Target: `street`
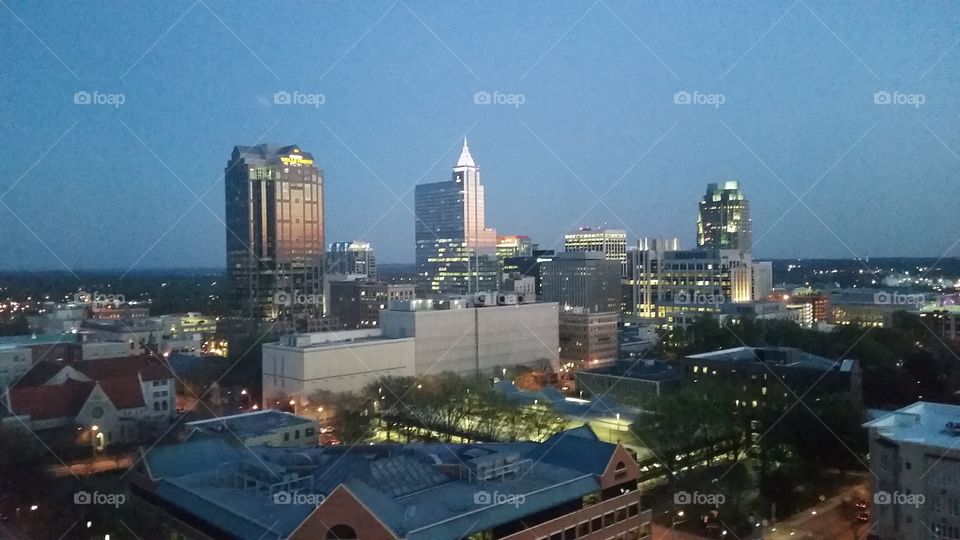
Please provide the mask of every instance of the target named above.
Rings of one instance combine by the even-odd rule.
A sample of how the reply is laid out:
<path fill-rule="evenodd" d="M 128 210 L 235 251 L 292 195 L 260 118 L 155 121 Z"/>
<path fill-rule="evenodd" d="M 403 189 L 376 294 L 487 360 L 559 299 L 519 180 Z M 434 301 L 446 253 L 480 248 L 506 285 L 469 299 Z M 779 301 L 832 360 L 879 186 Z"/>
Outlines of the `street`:
<path fill-rule="evenodd" d="M 751 537 L 756 539 L 773 540 L 821 539 L 826 540 L 862 540 L 868 534 L 869 524 L 856 521 L 857 510 L 854 506 L 860 499 L 871 500 L 869 482 L 866 476 L 862 481 L 833 497 L 786 520 L 766 528 Z"/>

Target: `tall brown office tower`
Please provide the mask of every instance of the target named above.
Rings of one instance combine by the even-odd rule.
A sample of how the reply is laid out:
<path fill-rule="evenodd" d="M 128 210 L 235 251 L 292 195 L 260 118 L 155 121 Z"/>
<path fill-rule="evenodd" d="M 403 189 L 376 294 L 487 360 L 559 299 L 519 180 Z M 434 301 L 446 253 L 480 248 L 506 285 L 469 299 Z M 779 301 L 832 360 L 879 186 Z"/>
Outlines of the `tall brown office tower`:
<path fill-rule="evenodd" d="M 271 334 L 312 331 L 321 328 L 323 279 L 324 235 L 323 173 L 316 165 L 313 156 L 294 145 L 261 144 L 253 147 L 235 146 L 225 172 L 226 238 L 230 309 L 235 320 L 255 323 L 255 327 L 269 326 Z"/>

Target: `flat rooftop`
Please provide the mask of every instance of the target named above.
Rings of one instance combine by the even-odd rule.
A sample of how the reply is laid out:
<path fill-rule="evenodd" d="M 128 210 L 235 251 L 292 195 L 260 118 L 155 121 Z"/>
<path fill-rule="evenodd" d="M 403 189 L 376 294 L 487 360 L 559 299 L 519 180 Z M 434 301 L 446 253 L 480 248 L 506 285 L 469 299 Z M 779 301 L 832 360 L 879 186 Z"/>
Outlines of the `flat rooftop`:
<path fill-rule="evenodd" d="M 267 434 L 276 430 L 299 425 L 312 424 L 316 421 L 289 413 L 281 411 L 268 409 L 260 411 L 252 412 L 191 422 L 185 425 L 206 432 L 219 433 L 226 429 L 241 438 L 252 437 Z"/>
<path fill-rule="evenodd" d="M 75 334 L 68 333 L 66 334 L 34 334 L 0 337 L 0 349 L 8 349 L 39 345 L 51 345 L 59 343 L 73 343 L 78 342 L 78 336 Z"/>
<path fill-rule="evenodd" d="M 592 374 L 607 375 L 632 379 L 655 381 L 659 382 L 663 381 L 678 380 L 682 377 L 681 370 L 666 362 L 659 360 L 645 360 L 641 361 L 631 360 L 618 360 L 610 364 L 582 371 L 585 373 Z"/>
<path fill-rule="evenodd" d="M 686 359 L 698 359 L 736 363 L 760 362 L 774 366 L 827 371 L 837 369 L 841 371 L 851 371 L 854 361 L 850 359 L 835 361 L 794 348 L 786 347 L 738 347 L 724 350 L 685 356 Z"/>
<path fill-rule="evenodd" d="M 960 427 L 948 428 L 946 423 L 960 424 L 960 406 L 938 403 L 920 401 L 887 414 L 864 424 L 865 428 L 876 429 L 879 435 L 891 441 L 903 444 L 920 444 L 955 451 L 960 445 Z"/>

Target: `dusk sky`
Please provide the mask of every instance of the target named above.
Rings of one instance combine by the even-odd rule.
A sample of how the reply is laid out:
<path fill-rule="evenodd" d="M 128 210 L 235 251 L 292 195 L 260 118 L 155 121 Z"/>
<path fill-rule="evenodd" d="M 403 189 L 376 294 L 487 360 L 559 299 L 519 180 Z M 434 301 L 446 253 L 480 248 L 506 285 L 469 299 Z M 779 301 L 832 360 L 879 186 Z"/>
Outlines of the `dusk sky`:
<path fill-rule="evenodd" d="M 363 239 L 372 242 L 382 263 L 414 261 L 413 185 L 448 179 L 466 134 L 486 187 L 487 223 L 501 234 L 526 234 L 546 248 L 557 247 L 565 231 L 585 225 L 627 229 L 630 243 L 642 236 L 679 236 L 683 247 L 694 245 L 697 202 L 710 182 L 737 178 L 751 203 L 756 258 L 958 255 L 960 152 L 960 9 L 956 3 L 777 1 L 745 2 L 735 9 L 698 2 L 288 2 L 273 5 L 213 0 L 79 4 L 4 0 L 0 5 L 0 143 L 4 164 L 0 182 L 0 269 L 223 267 L 225 254 L 223 171 L 234 144 L 299 144 L 325 171 L 327 242 Z M 275 93 L 285 92 L 304 103 L 276 104 Z M 701 103 L 674 103 L 678 91 Z"/>

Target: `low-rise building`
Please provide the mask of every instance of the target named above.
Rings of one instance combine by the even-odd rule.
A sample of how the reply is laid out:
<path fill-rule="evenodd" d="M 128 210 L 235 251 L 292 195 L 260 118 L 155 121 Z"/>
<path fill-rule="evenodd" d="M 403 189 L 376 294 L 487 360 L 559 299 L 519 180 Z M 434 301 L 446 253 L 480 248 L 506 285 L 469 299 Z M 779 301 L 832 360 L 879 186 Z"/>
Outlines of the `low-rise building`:
<path fill-rule="evenodd" d="M 228 441 L 236 440 L 248 447 L 262 446 L 271 447 L 313 447 L 318 445 L 319 424 L 316 419 L 299 416 L 289 413 L 272 409 L 257 411 L 191 422 L 185 424 L 189 431 L 188 437 L 203 435 L 221 437 Z"/>
<path fill-rule="evenodd" d="M 381 331 L 375 329 L 288 335 L 273 343 L 267 343 L 262 346 L 262 386 L 265 403 L 278 397 L 305 399 L 318 390 L 344 392 L 361 390 L 368 384 L 386 376 L 414 376 L 415 346 L 413 338 L 384 339 Z"/>
<path fill-rule="evenodd" d="M 268 401 L 277 396 L 306 399 L 316 390 L 355 391 L 386 376 L 414 376 L 429 373 L 453 372 L 459 374 L 491 373 L 500 367 L 522 365 L 538 367 L 545 361 L 558 370 L 558 312 L 556 303 L 531 303 L 520 293 L 488 293 L 442 301 L 422 299 L 390 302 L 389 308 L 381 312 L 379 329 L 286 335 L 277 342 L 264 344 L 262 368 L 264 399 Z"/>
<path fill-rule="evenodd" d="M 175 411 L 175 378 L 165 364 L 151 357 L 139 356 L 70 362 L 43 361 L 38 363 L 12 388 L 2 396 L 0 413 L 7 418 L 6 423 L 25 426 L 41 437 L 102 448 L 111 444 L 142 440 L 146 433 L 169 421 Z"/>
<path fill-rule="evenodd" d="M 871 478 L 873 498 L 870 514 L 870 531 L 880 540 L 894 540 L 919 538 L 953 539 L 960 538 L 960 406 L 927 402 L 918 402 L 864 424 L 868 431 Z"/>
<path fill-rule="evenodd" d="M 686 382 L 715 379 L 744 389 L 742 400 L 756 406 L 771 392 L 781 392 L 785 395 L 805 395 L 809 392 L 813 395 L 824 393 L 850 392 L 859 399 L 862 395 L 860 366 L 858 361 L 851 359 L 832 360 L 789 347 L 739 347 L 687 356 L 677 360 Z"/>
<path fill-rule="evenodd" d="M 381 325 L 384 337 L 393 338 L 415 337 L 416 343 L 415 374 L 449 372 L 461 374 L 491 373 L 496 367 L 520 365 L 535 366 L 547 361 L 554 370 L 558 370 L 558 305 L 553 302 L 536 302 L 534 296 L 505 292 L 482 292 L 475 295 L 442 302 L 427 300 L 391 303 L 390 309 L 381 312 Z"/>
<path fill-rule="evenodd" d="M 669 363 L 657 360 L 650 359 L 641 361 L 629 360 L 621 360 L 611 364 L 587 370 L 580 370 L 575 373 L 577 389 L 582 392 L 584 397 L 604 397 L 610 399 L 619 405 L 638 408 L 642 410 L 650 410 L 656 399 L 680 388 L 683 382 L 683 372 Z"/>
<path fill-rule="evenodd" d="M 636 461 L 623 446 L 600 441 L 590 429 L 581 427 L 555 434 L 542 443 L 526 442 L 471 444 L 420 444 L 301 448 L 297 450 L 263 447 L 247 448 L 216 438 L 202 438 L 146 451 L 132 474 L 132 491 L 161 512 L 163 535 L 196 539 L 289 540 L 340 539 L 387 540 L 457 540 L 467 538 L 604 540 L 609 538 L 650 539 L 651 511 L 643 506 L 637 484 L 640 472 Z"/>

